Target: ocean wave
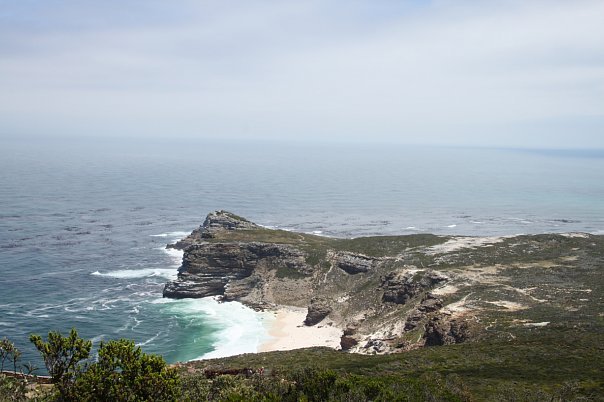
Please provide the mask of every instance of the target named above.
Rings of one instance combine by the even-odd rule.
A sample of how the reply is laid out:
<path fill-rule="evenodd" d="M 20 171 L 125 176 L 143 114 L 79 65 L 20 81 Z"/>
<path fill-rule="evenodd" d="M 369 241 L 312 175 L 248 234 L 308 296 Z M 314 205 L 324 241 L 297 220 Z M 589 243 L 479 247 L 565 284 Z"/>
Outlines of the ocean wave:
<path fill-rule="evenodd" d="M 97 271 L 90 274 L 96 276 L 115 278 L 120 279 L 135 279 L 156 277 L 160 277 L 168 279 L 176 279 L 177 275 L 177 271 L 173 268 L 144 268 L 146 269 L 125 270 L 121 270 L 111 271 L 104 273 Z"/>
<path fill-rule="evenodd" d="M 174 232 L 170 232 L 158 234 L 149 235 L 152 237 L 184 237 L 189 235 L 190 233 L 191 232 L 177 231 L 172 231 Z"/>
<path fill-rule="evenodd" d="M 167 254 L 170 258 L 172 260 L 173 266 L 179 267 L 182 263 L 184 252 L 183 250 L 162 247 L 161 250 Z"/>

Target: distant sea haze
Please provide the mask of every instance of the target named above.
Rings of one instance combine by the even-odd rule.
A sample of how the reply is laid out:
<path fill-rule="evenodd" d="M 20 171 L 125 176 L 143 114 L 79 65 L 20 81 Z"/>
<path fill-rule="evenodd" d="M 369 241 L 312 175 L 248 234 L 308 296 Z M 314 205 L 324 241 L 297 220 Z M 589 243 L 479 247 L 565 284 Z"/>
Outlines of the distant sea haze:
<path fill-rule="evenodd" d="M 415 147 L 384 145 L 324 145 L 203 141 L 187 143 L 153 142 L 125 143 L 29 142 L 7 141 L 0 149 L 0 337 L 8 336 L 25 352 L 23 360 L 43 365 L 27 340 L 29 334 L 77 328 L 82 336 L 97 341 L 122 337 L 134 339 L 147 352 L 162 354 L 170 362 L 253 351 L 266 339 L 266 327 L 272 318 L 270 314 L 257 313 L 241 305 L 204 300 L 166 300 L 161 297 L 163 284 L 177 273 L 181 255 L 164 250 L 166 244 L 178 240 L 202 223 L 207 212 L 224 208 L 265 226 L 339 237 L 424 233 L 473 235 L 497 235 L 581 231 L 604 235 L 604 155 L 595 151 L 562 151 Z"/>

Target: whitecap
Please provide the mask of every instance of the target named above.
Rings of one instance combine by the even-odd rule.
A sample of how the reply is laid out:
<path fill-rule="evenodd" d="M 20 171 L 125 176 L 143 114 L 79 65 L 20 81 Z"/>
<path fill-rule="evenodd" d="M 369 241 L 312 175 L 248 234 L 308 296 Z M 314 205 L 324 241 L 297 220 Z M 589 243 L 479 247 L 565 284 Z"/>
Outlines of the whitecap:
<path fill-rule="evenodd" d="M 450 228 L 454 228 L 458 226 L 455 224 L 450 224 L 452 225 L 448 225 L 445 227 Z"/>
<path fill-rule="evenodd" d="M 404 229 L 406 230 L 413 230 L 418 229 L 414 226 L 409 226 Z"/>
<path fill-rule="evenodd" d="M 178 271 L 173 268 L 144 268 L 146 269 L 125 270 L 121 270 L 111 271 L 104 273 L 97 271 L 94 272 L 90 275 L 105 277 L 121 279 L 135 279 L 155 277 L 160 277 L 173 280 L 176 279 Z"/>
<path fill-rule="evenodd" d="M 156 339 L 158 338 L 161 333 L 161 331 L 157 333 L 157 334 L 145 341 L 140 343 L 137 343 L 136 346 L 145 346 L 152 342 Z"/>
<path fill-rule="evenodd" d="M 190 233 L 191 232 L 177 231 L 172 231 L 174 232 L 170 232 L 158 234 L 149 235 L 152 237 L 170 237 L 177 238 L 175 237 L 181 238 L 189 235 Z"/>
<path fill-rule="evenodd" d="M 312 231 L 307 231 L 303 233 L 313 235 L 317 236 L 328 237 L 330 236 L 325 235 L 323 231 L 321 230 L 314 230 Z"/>

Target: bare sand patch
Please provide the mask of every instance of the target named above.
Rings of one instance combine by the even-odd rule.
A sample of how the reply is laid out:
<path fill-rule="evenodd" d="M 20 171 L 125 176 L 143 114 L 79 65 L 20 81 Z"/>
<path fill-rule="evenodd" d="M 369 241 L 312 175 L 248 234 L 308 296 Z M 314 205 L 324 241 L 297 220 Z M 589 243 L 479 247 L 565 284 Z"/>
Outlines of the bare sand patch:
<path fill-rule="evenodd" d="M 456 293 L 459 289 L 459 288 L 453 285 L 449 284 L 446 285 L 435 289 L 434 289 L 430 292 L 433 294 L 442 296 Z"/>
<path fill-rule="evenodd" d="M 560 235 L 570 238 L 588 238 L 589 236 L 589 234 L 580 232 L 573 232 L 569 233 L 563 233 Z"/>
<path fill-rule="evenodd" d="M 529 322 L 522 324 L 527 327 L 543 327 L 547 326 L 550 322 Z"/>
<path fill-rule="evenodd" d="M 498 300 L 500 301 L 486 301 L 486 303 L 492 304 L 506 309 L 512 311 L 518 311 L 523 310 L 528 308 L 528 307 L 516 302 L 507 301 L 503 300 Z"/>
<path fill-rule="evenodd" d="M 278 351 L 320 346 L 324 346 L 336 349 L 339 348 L 340 338 L 342 333 L 342 329 L 338 327 L 331 321 L 327 319 L 316 325 L 310 327 L 303 324 L 307 311 L 305 308 L 291 307 L 280 307 L 275 313 L 275 320 L 270 327 L 268 332 L 271 338 L 258 347 L 258 352 Z"/>
<path fill-rule="evenodd" d="M 442 244 L 435 245 L 427 248 L 425 252 L 429 255 L 440 254 L 444 254 L 460 250 L 460 249 L 482 247 L 498 243 L 511 236 L 502 236 L 480 237 L 462 237 L 455 237 Z"/>

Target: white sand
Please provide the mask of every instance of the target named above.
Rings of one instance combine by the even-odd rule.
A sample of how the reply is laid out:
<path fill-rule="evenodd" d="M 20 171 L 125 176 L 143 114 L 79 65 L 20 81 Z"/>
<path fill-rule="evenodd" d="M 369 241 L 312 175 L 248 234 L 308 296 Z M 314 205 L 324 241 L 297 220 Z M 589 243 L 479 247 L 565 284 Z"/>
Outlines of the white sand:
<path fill-rule="evenodd" d="M 479 237 L 468 237 L 456 236 L 444 243 L 429 247 L 426 249 L 427 255 L 444 254 L 467 248 L 477 248 L 492 245 L 501 242 L 506 238 L 514 236 Z"/>
<path fill-rule="evenodd" d="M 258 352 L 289 350 L 317 346 L 324 346 L 334 348 L 338 348 L 342 331 L 327 319 L 312 327 L 308 327 L 303 324 L 307 311 L 305 308 L 292 307 L 283 307 L 275 312 L 275 319 L 268 331 L 271 338 L 263 344 L 259 346 Z"/>

